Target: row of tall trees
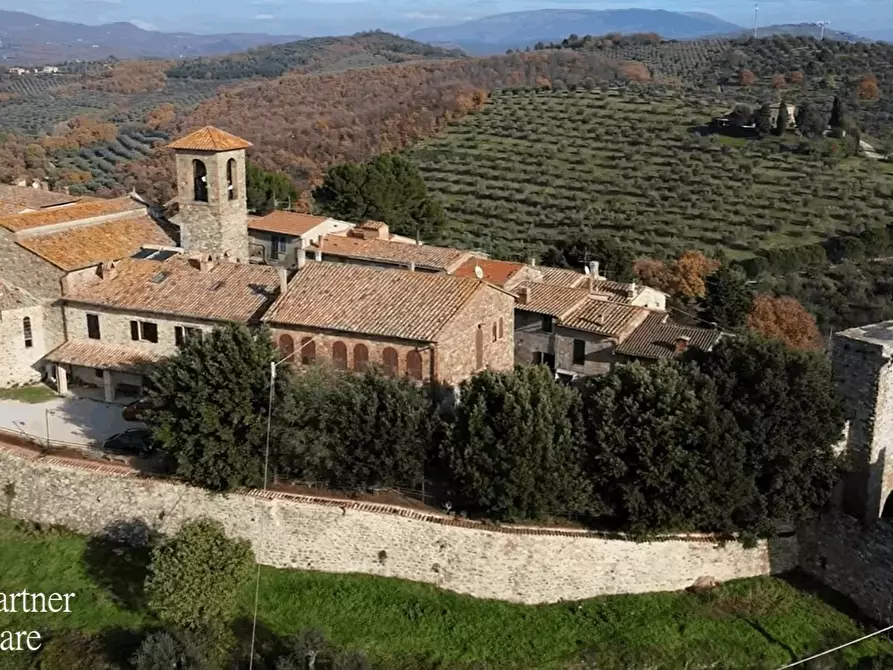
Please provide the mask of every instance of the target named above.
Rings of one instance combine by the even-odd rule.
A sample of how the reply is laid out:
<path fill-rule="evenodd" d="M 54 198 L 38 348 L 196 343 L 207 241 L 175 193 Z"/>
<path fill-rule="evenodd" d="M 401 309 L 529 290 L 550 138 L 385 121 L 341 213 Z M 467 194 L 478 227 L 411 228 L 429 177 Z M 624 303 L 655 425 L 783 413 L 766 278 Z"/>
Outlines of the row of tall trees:
<path fill-rule="evenodd" d="M 449 411 L 438 410 L 429 390 L 377 373 L 354 375 L 319 366 L 292 370 L 283 366 L 275 382 L 270 456 L 271 470 L 284 479 L 312 480 L 343 489 L 402 487 L 418 490 L 425 482 L 440 503 L 470 514 L 509 521 L 568 515 L 592 524 L 636 531 L 689 530 L 770 533 L 777 522 L 796 522 L 814 513 L 826 501 L 836 474 L 831 447 L 841 436 L 842 414 L 824 355 L 791 350 L 780 342 L 745 336 L 725 339 L 711 352 L 650 366 L 626 365 L 603 377 L 589 378 L 578 388 L 558 384 L 544 366 L 526 366 L 509 373 L 484 372 L 461 384 L 459 404 Z M 159 447 L 175 458 L 177 475 L 215 491 L 262 484 L 269 394 L 269 363 L 277 356 L 267 332 L 231 327 L 190 343 L 152 375 L 150 397 L 153 407 L 149 420 Z"/>

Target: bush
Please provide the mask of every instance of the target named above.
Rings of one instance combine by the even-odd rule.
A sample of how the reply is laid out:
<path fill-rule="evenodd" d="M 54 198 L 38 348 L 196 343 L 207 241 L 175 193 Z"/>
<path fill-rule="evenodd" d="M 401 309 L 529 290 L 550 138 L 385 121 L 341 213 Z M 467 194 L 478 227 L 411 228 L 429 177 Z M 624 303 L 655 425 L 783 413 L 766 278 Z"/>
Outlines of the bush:
<path fill-rule="evenodd" d="M 97 636 L 79 632 L 70 632 L 58 637 L 53 638 L 43 646 L 39 656 L 39 667 L 43 670 L 114 670 L 115 666 L 107 658 L 102 640 Z"/>
<path fill-rule="evenodd" d="M 301 631 L 287 642 L 288 653 L 276 660 L 276 670 L 340 670 L 370 670 L 371 666 L 362 653 L 354 651 L 344 651 L 339 649 L 331 643 L 321 631 L 314 629 L 307 629 Z"/>
<path fill-rule="evenodd" d="M 174 629 L 172 632 L 162 630 L 151 633 L 145 638 L 131 660 L 134 670 L 214 670 L 221 665 L 214 660 L 220 660 L 227 655 L 227 650 L 220 650 L 220 640 L 210 637 L 205 633 L 198 633 Z"/>
<path fill-rule="evenodd" d="M 238 593 L 253 574 L 254 559 L 249 541 L 228 538 L 219 522 L 208 520 L 199 520 L 185 523 L 177 534 L 154 549 L 146 586 L 150 606 L 164 622 L 188 629 L 218 628 L 229 623 L 235 612 Z"/>

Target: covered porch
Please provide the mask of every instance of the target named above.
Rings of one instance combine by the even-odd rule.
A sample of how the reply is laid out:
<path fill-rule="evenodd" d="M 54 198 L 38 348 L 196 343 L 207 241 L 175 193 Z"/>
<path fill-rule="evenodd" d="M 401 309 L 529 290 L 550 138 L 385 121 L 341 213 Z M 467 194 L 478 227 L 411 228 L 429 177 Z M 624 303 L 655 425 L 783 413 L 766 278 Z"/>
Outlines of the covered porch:
<path fill-rule="evenodd" d="M 47 377 L 58 393 L 63 395 L 73 393 L 110 403 L 127 403 L 140 398 L 149 367 L 161 361 L 163 357 L 139 349 L 115 346 L 89 341 L 69 341 L 47 355 Z"/>

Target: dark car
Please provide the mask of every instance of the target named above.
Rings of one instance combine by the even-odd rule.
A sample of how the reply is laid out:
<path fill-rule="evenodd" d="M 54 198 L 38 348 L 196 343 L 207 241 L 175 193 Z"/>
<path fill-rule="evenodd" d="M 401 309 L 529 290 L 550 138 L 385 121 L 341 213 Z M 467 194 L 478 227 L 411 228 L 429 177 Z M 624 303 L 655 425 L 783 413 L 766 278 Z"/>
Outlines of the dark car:
<path fill-rule="evenodd" d="M 134 428 L 115 435 L 107 439 L 103 445 L 103 450 L 112 453 L 126 455 L 144 456 L 152 450 L 151 435 L 151 431 L 147 429 Z"/>
<path fill-rule="evenodd" d="M 123 411 L 123 418 L 129 422 L 136 422 L 143 421 L 146 417 L 147 412 L 152 408 L 148 400 L 144 398 L 127 405 Z"/>

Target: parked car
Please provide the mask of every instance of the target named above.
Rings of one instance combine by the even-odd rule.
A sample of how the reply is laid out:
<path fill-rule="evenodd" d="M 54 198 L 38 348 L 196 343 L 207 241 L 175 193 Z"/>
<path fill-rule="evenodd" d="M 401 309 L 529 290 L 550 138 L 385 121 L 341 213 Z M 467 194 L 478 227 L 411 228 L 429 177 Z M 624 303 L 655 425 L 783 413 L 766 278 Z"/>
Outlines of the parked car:
<path fill-rule="evenodd" d="M 152 409 L 148 399 L 144 398 L 127 405 L 123 411 L 123 418 L 129 422 L 134 422 L 143 421 L 146 417 L 147 410 Z"/>
<path fill-rule="evenodd" d="M 144 456 L 152 450 L 151 430 L 139 428 L 134 428 L 108 438 L 103 444 L 103 449 L 107 452 L 126 455 Z"/>

